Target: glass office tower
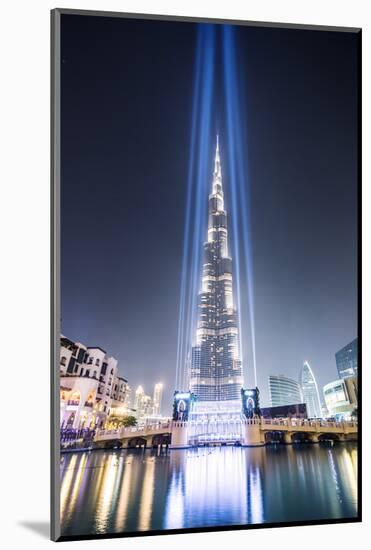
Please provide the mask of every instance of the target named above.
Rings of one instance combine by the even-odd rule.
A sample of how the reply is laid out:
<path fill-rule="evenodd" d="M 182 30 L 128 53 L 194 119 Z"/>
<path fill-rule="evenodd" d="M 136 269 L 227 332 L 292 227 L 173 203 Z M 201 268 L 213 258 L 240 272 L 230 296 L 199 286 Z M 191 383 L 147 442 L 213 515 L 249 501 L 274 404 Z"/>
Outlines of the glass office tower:
<path fill-rule="evenodd" d="M 357 338 L 344 347 L 335 354 L 337 370 L 338 370 L 339 378 L 345 379 L 346 378 L 353 377 L 358 375 L 358 340 Z"/>
<path fill-rule="evenodd" d="M 282 375 L 269 375 L 269 388 L 271 407 L 296 404 L 302 403 L 302 397 L 300 387 L 297 381 L 286 376 Z"/>

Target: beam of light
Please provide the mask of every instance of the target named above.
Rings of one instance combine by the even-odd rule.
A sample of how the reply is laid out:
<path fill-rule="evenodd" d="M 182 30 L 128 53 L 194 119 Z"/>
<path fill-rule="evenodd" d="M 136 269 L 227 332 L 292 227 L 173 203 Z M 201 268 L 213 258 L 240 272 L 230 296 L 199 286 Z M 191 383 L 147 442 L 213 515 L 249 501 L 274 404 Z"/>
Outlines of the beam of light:
<path fill-rule="evenodd" d="M 255 386 L 257 384 L 255 330 L 254 296 L 253 289 L 253 259 L 251 246 L 249 201 L 246 192 L 248 181 L 245 159 L 247 149 L 245 137 L 239 121 L 244 120 L 238 87 L 237 67 L 235 45 L 235 32 L 233 26 L 223 25 L 224 78 L 227 126 L 227 137 L 229 152 L 230 180 L 233 214 L 234 219 L 232 224 L 234 236 L 233 242 L 236 266 L 237 303 L 240 299 L 239 264 L 239 255 L 243 256 L 247 286 L 249 318 Z M 239 303 L 240 318 L 242 311 Z M 242 342 L 242 335 L 240 331 L 240 339 Z"/>
<path fill-rule="evenodd" d="M 191 358 L 192 338 L 196 325 L 197 301 L 200 283 L 201 263 L 201 244 L 204 238 L 207 198 L 208 194 L 211 123 L 212 95 L 214 64 L 214 29 L 212 25 L 199 24 L 195 70 L 195 77 L 189 165 L 187 189 L 186 210 L 183 249 L 177 347 L 176 382 L 176 389 L 180 389 L 180 385 L 186 387 L 188 383 L 188 371 L 187 366 Z"/>
<path fill-rule="evenodd" d="M 185 336 L 184 332 L 186 323 L 185 314 L 186 293 L 188 274 L 188 269 L 190 250 L 190 241 L 189 237 L 190 233 L 192 199 L 194 175 L 194 162 L 196 146 L 196 124 L 198 116 L 198 103 L 201 75 L 200 67 L 201 49 L 201 34 L 199 31 L 196 50 L 195 76 L 193 98 L 193 107 L 191 129 L 191 137 L 189 163 L 189 169 L 187 187 L 186 210 L 183 244 L 183 253 L 180 292 L 178 328 L 175 388 L 176 390 L 180 389 L 180 379 L 181 366 L 185 358 Z"/>
<path fill-rule="evenodd" d="M 231 162 L 229 164 L 229 186 L 231 199 L 232 215 L 231 215 L 233 239 L 232 240 L 233 253 L 232 257 L 235 268 L 233 272 L 236 289 L 237 318 L 239 333 L 239 356 L 243 365 L 242 331 L 241 296 L 240 269 L 240 256 L 239 252 L 240 248 L 238 222 L 238 203 L 236 186 L 237 188 L 236 180 L 237 181 L 235 164 Z M 227 123 L 228 145 L 229 159 L 233 158 L 234 152 L 234 141 L 228 138 L 232 128 L 230 113 L 229 113 L 227 108 Z"/>
<path fill-rule="evenodd" d="M 196 191 L 194 215 L 193 250 L 192 259 L 191 281 L 190 286 L 189 320 L 187 330 L 187 342 L 192 345 L 192 337 L 195 332 L 197 313 L 198 294 L 200 289 L 202 258 L 202 253 L 203 249 L 201 243 L 205 240 L 206 230 L 206 223 L 207 201 L 210 178 L 210 152 L 211 130 L 211 118 L 214 70 L 214 27 L 211 25 L 204 25 L 205 41 L 203 52 L 202 81 L 202 86 L 200 107 L 198 156 L 196 182 Z"/>

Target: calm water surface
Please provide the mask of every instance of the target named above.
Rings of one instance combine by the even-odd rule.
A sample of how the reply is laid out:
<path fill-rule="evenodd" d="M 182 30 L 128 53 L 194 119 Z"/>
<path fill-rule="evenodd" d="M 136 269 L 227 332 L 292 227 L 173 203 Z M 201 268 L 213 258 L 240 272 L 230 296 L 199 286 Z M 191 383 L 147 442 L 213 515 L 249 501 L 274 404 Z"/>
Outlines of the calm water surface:
<path fill-rule="evenodd" d="M 341 444 L 331 447 L 304 444 L 296 446 L 245 448 L 228 447 L 170 451 L 167 455 L 156 456 L 155 452 L 138 450 L 63 454 L 61 460 L 61 518 L 63 535 L 97 534 L 198 527 L 353 517 L 357 516 L 357 444 Z"/>

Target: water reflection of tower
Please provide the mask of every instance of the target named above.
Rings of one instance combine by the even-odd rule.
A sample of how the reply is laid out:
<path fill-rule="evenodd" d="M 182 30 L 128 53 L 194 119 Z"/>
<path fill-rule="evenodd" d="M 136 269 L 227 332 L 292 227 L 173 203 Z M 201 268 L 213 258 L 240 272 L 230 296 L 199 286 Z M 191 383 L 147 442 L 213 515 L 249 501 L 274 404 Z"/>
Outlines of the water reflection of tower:
<path fill-rule="evenodd" d="M 179 528 L 191 526 L 186 523 L 191 522 L 193 527 L 213 525 L 231 525 L 264 522 L 264 514 L 263 484 L 265 464 L 265 455 L 258 449 L 253 449 L 243 452 L 236 448 L 214 449 L 213 451 L 205 449 L 183 453 L 174 453 L 170 455 L 170 472 L 171 478 L 166 507 L 165 522 L 166 528 Z"/>

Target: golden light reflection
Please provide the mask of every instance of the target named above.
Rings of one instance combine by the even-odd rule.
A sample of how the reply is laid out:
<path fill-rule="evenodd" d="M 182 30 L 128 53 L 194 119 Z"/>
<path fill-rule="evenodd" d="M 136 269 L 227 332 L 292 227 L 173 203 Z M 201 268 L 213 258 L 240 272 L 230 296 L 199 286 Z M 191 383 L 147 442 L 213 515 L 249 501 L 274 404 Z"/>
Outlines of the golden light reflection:
<path fill-rule="evenodd" d="M 63 478 L 61 486 L 60 499 L 60 514 L 62 524 L 65 520 L 65 516 L 66 508 L 69 502 L 69 494 L 73 487 L 72 484 L 75 472 L 75 466 L 77 461 L 78 455 L 74 454 L 69 462 L 68 467 L 62 472 Z"/>
<path fill-rule="evenodd" d="M 144 453 L 111 452 L 64 455 L 66 466 L 62 471 L 61 496 L 61 518 L 63 532 L 73 534 L 142 531 L 153 529 L 170 529 L 219 525 L 225 525 L 313 519 L 321 517 L 352 517 L 356 514 L 357 494 L 357 449 L 339 446 L 332 449 L 311 446 L 297 449 L 291 447 L 276 449 L 203 448 L 173 452 L 165 456 Z"/>
<path fill-rule="evenodd" d="M 139 513 L 138 530 L 149 530 L 150 528 L 152 514 L 154 487 L 155 457 L 150 457 L 152 458 L 147 459 L 145 465 L 145 471 L 141 499 L 141 503 Z"/>
<path fill-rule="evenodd" d="M 353 451 L 351 454 L 347 448 L 340 458 L 340 463 L 341 467 L 345 473 L 342 477 L 346 480 L 350 490 L 350 496 L 353 502 L 357 502 L 357 466 L 356 457 L 354 457 L 354 452 L 356 455 L 356 451 Z"/>
<path fill-rule="evenodd" d="M 117 480 L 119 462 L 116 455 L 113 452 L 107 459 L 102 474 L 99 485 L 99 494 L 96 512 L 96 528 L 98 533 L 106 532 L 111 514 L 113 505 L 115 484 Z"/>
<path fill-rule="evenodd" d="M 85 468 L 87 460 L 87 456 L 85 453 L 81 458 L 78 465 L 76 474 L 68 508 L 69 514 L 70 515 L 75 512 L 76 505 L 78 496 L 80 492 L 80 489 L 83 477 L 86 472 Z"/>
<path fill-rule="evenodd" d="M 116 521 L 115 527 L 117 532 L 120 532 L 125 530 L 126 523 L 128 514 L 130 491 L 131 486 L 132 482 L 132 457 L 126 457 L 120 490 L 120 494 L 118 503 Z"/>

